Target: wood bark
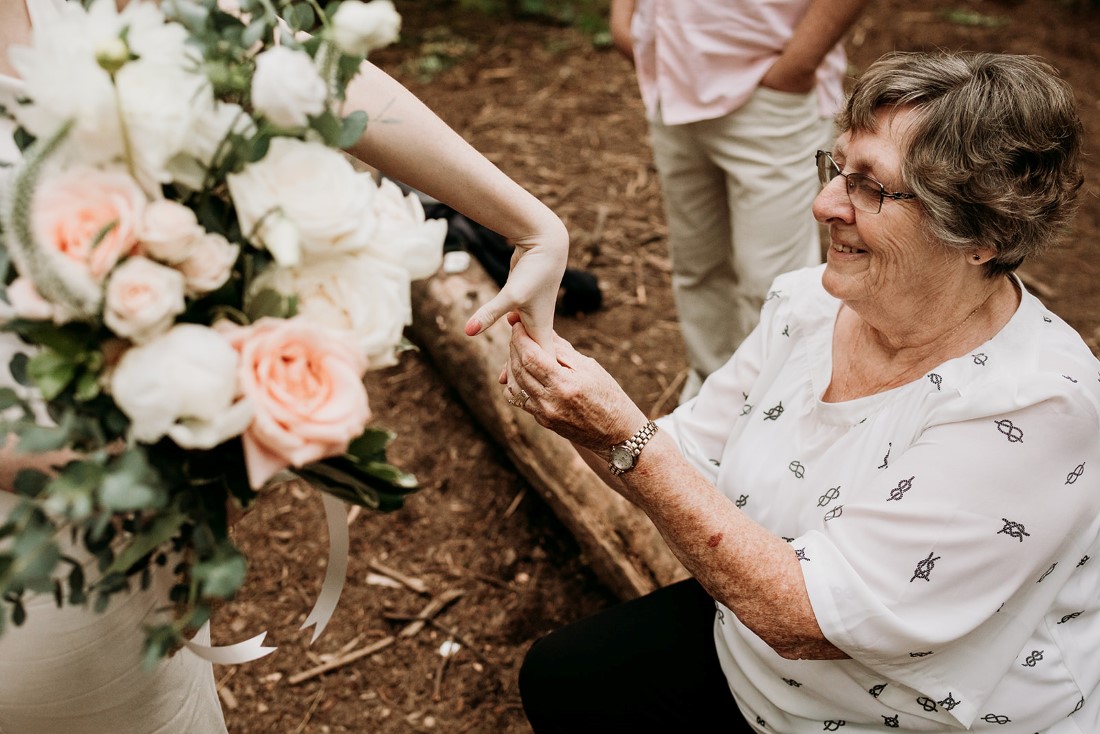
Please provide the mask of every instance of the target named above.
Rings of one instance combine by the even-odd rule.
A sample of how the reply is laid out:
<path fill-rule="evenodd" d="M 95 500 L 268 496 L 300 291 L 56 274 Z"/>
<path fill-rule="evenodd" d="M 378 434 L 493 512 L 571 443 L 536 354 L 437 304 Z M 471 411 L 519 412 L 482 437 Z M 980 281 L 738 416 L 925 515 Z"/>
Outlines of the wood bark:
<path fill-rule="evenodd" d="M 442 377 L 454 388 L 476 421 L 501 445 L 518 471 L 546 501 L 576 539 L 590 567 L 613 593 L 627 600 L 687 575 L 644 513 L 607 487 L 579 456 L 569 442 L 537 424 L 529 414 L 506 403 L 498 377 L 507 360 L 510 328 L 503 320 L 473 339 L 464 334 L 463 325 L 478 306 L 491 298 L 498 290 L 476 261 L 463 274 L 441 274 L 413 285 L 414 320 L 408 336 L 435 362 Z"/>

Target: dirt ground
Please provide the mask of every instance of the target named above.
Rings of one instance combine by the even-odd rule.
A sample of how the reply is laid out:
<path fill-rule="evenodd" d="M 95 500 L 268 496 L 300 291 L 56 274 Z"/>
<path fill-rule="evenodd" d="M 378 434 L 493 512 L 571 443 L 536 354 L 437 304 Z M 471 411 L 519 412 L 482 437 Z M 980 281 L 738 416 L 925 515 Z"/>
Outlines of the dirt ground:
<path fill-rule="evenodd" d="M 266 629 L 278 652 L 250 665 L 215 668 L 231 733 L 327 732 L 529 732 L 514 684 L 518 666 L 530 642 L 552 629 L 615 601 L 592 574 L 570 536 L 460 404 L 445 377 L 448 368 L 414 353 L 371 379 L 371 397 L 378 421 L 399 433 L 390 457 L 417 474 L 424 488 L 393 515 L 360 514 L 351 521 L 351 562 L 346 590 L 330 627 L 314 645 L 299 630 L 323 578 L 327 543 L 317 495 L 285 487 L 267 498 L 239 525 L 238 538 L 253 560 L 246 590 L 215 617 L 215 640 L 236 641 Z M 597 49 L 581 31 L 530 21 L 490 20 L 439 0 L 399 0 L 405 40 L 374 59 L 405 82 L 493 161 L 559 212 L 573 233 L 572 264 L 598 275 L 606 297 L 603 310 L 585 317 L 558 319 L 559 331 L 616 375 L 643 409 L 655 416 L 671 410 L 685 368 L 670 290 L 664 223 L 641 107 L 631 67 L 613 51 Z M 1042 55 L 1075 87 L 1090 137 L 1085 203 L 1071 236 L 1023 272 L 1028 285 L 1100 352 L 1100 294 L 1096 245 L 1100 232 L 1100 7 L 1080 0 L 937 0 L 916 4 L 899 0 L 873 1 L 848 40 L 853 75 L 885 51 L 896 49 L 990 50 Z M 431 602 L 454 597 L 431 623 L 375 652 L 300 682 L 295 676 L 397 634 Z M 440 653 L 449 641 L 459 645 L 449 658 Z M 407 586 L 390 580 L 398 574 L 412 579 Z"/>

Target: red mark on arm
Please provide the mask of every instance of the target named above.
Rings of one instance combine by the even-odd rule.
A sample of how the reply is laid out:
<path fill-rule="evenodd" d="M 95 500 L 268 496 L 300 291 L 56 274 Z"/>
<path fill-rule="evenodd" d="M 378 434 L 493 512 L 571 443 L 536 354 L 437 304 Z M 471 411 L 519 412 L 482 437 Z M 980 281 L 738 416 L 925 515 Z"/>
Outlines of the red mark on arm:
<path fill-rule="evenodd" d="M 709 538 L 707 542 L 707 546 L 711 548 L 715 547 L 722 541 L 723 537 L 723 533 L 717 533 Z"/>

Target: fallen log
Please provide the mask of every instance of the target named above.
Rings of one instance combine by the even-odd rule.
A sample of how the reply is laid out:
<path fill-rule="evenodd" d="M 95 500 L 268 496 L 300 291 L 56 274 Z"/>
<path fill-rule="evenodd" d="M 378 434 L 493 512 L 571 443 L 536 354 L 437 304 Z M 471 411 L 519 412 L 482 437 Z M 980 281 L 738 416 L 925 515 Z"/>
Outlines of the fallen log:
<path fill-rule="evenodd" d="M 605 585 L 622 599 L 632 598 L 683 577 L 687 574 L 666 546 L 653 525 L 640 510 L 609 489 L 583 461 L 568 442 L 538 425 L 530 415 L 507 404 L 497 378 L 507 359 L 510 329 L 502 320 L 476 339 L 465 336 L 463 326 L 478 305 L 489 300 L 498 290 L 476 261 L 463 274 L 441 274 L 413 285 L 414 320 L 408 336 L 438 365 L 441 376 L 451 384 L 476 420 L 501 445 L 521 475 L 534 487 L 575 537 L 589 565 Z"/>

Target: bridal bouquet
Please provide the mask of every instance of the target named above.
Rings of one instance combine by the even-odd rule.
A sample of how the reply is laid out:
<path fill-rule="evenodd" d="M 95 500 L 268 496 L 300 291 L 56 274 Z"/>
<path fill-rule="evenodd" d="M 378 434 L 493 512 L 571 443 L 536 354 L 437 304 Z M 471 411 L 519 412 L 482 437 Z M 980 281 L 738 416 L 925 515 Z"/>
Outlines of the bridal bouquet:
<path fill-rule="evenodd" d="M 8 365 L 23 390 L 0 389 L 1 430 L 18 438 L 18 452 L 48 455 L 53 471 L 22 470 L 14 483 L 22 502 L 0 528 L 0 621 L 23 622 L 25 592 L 53 592 L 58 602 L 106 607 L 111 595 L 148 580 L 152 564 L 174 563 L 174 621 L 147 631 L 147 652 L 155 661 L 207 620 L 212 603 L 232 596 L 244 580 L 246 562 L 228 535 L 230 505 L 248 506 L 272 481 L 294 475 L 345 501 L 383 510 L 398 507 L 417 480 L 385 460 L 390 433 L 371 426 L 364 371 L 394 364 L 411 314 L 409 282 L 433 274 L 441 260 L 445 223 L 426 219 L 418 199 L 353 168 L 341 150 L 358 140 L 369 122 L 362 110 L 344 114 L 346 89 L 367 53 L 396 39 L 400 19 L 389 0 L 329 4 L 283 0 L 242 0 L 228 11 L 213 0 L 134 1 L 118 12 L 114 0 L 95 0 L 86 7 L 70 2 L 55 22 L 35 28 L 32 46 L 12 50 L 11 58 L 26 84 L 26 96 L 2 114 L 14 119 L 21 162 L 0 170 L 0 227 L 8 335 L 28 344 Z M 58 533 L 68 533 L 97 557 L 100 575 L 93 579 L 58 549 Z"/>

